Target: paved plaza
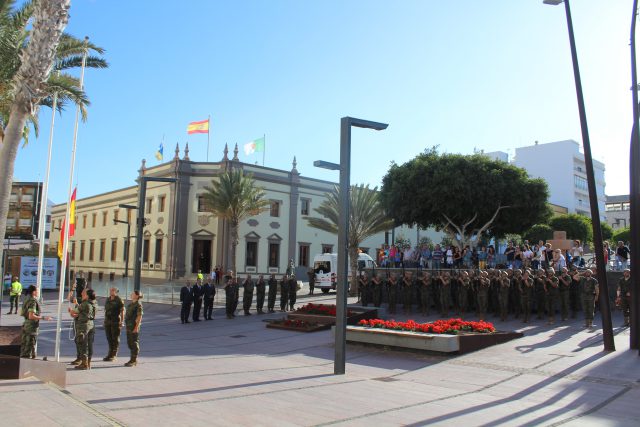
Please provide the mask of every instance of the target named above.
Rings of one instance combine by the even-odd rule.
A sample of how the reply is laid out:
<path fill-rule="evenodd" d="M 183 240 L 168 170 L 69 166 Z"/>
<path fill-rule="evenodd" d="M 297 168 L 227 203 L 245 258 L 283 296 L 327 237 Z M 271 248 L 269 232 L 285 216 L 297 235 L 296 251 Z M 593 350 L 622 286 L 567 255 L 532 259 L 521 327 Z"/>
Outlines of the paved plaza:
<path fill-rule="evenodd" d="M 614 316 L 617 352 L 602 352 L 601 330 L 585 331 L 578 320 L 547 326 L 543 320 L 526 325 L 514 320 L 503 323 L 493 319 L 498 329 L 523 331 L 524 338 L 462 356 L 446 357 L 354 345 L 347 345 L 347 375 L 333 376 L 333 340 L 331 331 L 302 333 L 266 328 L 263 319 L 283 317 L 282 313 L 224 318 L 223 308 L 217 304 L 213 320 L 181 325 L 178 306 L 146 303 L 141 336 L 141 354 L 137 368 L 122 367 L 129 354 L 124 341 L 116 363 L 101 362 L 108 345 L 99 319 L 92 371 L 68 371 L 66 390 L 33 379 L 0 381 L 0 403 L 3 425 L 57 425 L 96 426 L 100 425 L 157 426 L 171 425 L 262 426 L 381 426 L 410 425 L 496 426 L 501 425 L 638 426 L 640 418 L 640 373 L 638 352 L 628 350 L 628 329 L 616 327 L 623 322 L 618 311 Z M 54 323 L 42 323 L 38 355 L 42 356 L 53 354 Z M 61 360 L 70 361 L 75 358 L 75 347 L 69 337 L 66 315 Z M 332 303 L 336 294 L 303 297 L 301 292 L 299 305 L 310 301 Z M 54 314 L 56 308 L 53 294 L 46 294 L 45 314 Z M 21 318 L 2 314 L 2 325 L 18 325 Z M 435 316 L 425 318 L 415 314 L 415 320 L 435 320 Z"/>

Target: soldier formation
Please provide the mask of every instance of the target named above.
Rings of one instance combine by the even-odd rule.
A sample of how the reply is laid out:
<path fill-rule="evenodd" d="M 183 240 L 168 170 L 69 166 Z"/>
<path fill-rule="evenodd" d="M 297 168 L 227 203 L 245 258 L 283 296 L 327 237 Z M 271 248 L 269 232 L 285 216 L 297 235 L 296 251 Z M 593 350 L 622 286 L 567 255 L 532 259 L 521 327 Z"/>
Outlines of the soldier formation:
<path fill-rule="evenodd" d="M 363 306 L 372 305 L 379 307 L 386 301 L 389 314 L 396 314 L 400 303 L 405 315 L 411 314 L 413 309 L 427 317 L 434 308 L 443 318 L 453 314 L 463 316 L 473 313 L 483 321 L 492 315 L 505 321 L 510 315 L 526 323 L 530 322 L 532 313 L 536 314 L 538 320 L 546 319 L 548 324 L 555 324 L 557 313 L 562 321 L 576 317 L 579 310 L 584 311 L 585 327 L 592 327 L 595 305 L 598 299 L 598 282 L 592 275 L 592 271 L 562 268 L 557 271 L 553 269 L 542 270 L 520 269 L 496 270 L 449 270 L 445 271 L 389 273 L 374 272 L 371 277 L 366 271 L 358 277 L 359 298 Z M 624 313 L 626 326 L 629 319 L 630 273 L 626 271 L 618 286 L 619 304 Z"/>

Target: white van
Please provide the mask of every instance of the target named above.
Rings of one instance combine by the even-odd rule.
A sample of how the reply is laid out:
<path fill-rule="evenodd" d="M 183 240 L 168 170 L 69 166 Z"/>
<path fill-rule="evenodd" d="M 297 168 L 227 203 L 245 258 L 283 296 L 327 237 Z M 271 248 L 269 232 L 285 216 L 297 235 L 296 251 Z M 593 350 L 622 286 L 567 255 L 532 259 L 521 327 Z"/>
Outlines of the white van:
<path fill-rule="evenodd" d="M 315 287 L 321 289 L 323 293 L 328 293 L 330 289 L 336 289 L 337 273 L 337 253 L 326 253 L 324 254 L 319 254 L 314 257 Z M 373 268 L 377 267 L 373 259 L 367 253 L 360 253 L 358 256 L 358 268 Z M 351 276 L 351 271 L 349 271 L 349 276 Z"/>

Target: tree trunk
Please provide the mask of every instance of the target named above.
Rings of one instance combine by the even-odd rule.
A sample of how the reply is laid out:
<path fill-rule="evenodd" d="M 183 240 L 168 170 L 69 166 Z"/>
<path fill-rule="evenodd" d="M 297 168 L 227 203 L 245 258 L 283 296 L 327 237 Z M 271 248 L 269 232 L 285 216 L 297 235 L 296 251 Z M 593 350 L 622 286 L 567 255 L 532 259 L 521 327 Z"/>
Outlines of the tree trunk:
<path fill-rule="evenodd" d="M 351 277 L 349 289 L 349 295 L 353 296 L 357 295 L 357 273 L 358 273 L 357 269 L 358 263 L 357 265 L 358 259 L 358 247 L 350 247 L 349 250 L 349 261 L 351 273 Z"/>
<path fill-rule="evenodd" d="M 236 276 L 237 278 L 236 261 L 236 253 L 238 242 L 238 224 L 234 222 L 229 225 L 231 225 L 229 246 L 231 257 L 231 264 L 230 268 Z"/>
<path fill-rule="evenodd" d="M 4 238 L 6 231 L 6 224 L 14 170 L 14 165 L 23 130 L 29 115 L 36 113 L 37 106 L 44 96 L 42 88 L 48 77 L 53 65 L 56 51 L 60 37 L 67 23 L 70 0 L 39 0 L 36 4 L 33 15 L 33 27 L 27 46 L 21 55 L 21 64 L 12 82 L 14 89 L 15 96 L 11 106 L 9 119 L 0 141 L 0 236 Z"/>

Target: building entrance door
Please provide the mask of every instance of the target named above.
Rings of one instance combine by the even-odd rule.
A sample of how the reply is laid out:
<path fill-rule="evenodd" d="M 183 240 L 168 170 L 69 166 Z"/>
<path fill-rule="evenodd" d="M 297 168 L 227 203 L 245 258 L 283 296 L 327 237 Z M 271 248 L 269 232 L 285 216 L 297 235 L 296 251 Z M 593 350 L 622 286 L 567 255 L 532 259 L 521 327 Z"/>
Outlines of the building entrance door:
<path fill-rule="evenodd" d="M 198 273 L 199 270 L 206 276 L 211 270 L 211 255 L 212 239 L 193 239 L 192 258 L 192 273 Z"/>

